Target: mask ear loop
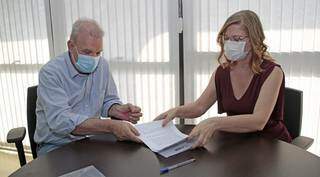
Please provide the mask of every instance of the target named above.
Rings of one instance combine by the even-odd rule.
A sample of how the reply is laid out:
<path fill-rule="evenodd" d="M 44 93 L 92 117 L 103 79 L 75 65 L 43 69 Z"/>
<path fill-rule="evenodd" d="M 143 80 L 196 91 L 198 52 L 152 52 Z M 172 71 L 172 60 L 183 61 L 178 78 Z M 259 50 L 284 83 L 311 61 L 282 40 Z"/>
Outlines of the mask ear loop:
<path fill-rule="evenodd" d="M 74 48 L 70 50 L 76 50 L 76 53 L 77 57 L 75 56 L 74 55 L 71 51 L 71 57 L 73 57 L 73 60 L 75 64 L 77 62 L 76 58 L 77 59 L 79 55 L 79 53 L 76 46 L 74 44 Z"/>

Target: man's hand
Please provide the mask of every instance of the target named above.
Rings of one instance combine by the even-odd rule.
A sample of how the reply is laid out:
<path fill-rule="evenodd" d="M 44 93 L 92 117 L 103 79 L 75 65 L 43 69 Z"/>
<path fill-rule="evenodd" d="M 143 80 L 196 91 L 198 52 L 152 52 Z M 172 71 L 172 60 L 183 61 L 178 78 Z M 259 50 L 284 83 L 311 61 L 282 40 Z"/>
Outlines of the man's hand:
<path fill-rule="evenodd" d="M 134 124 L 135 124 L 139 121 L 141 116 L 142 116 L 141 109 L 140 107 L 133 105 L 129 103 L 127 104 L 122 105 L 116 104 L 112 105 L 112 106 L 109 111 L 109 116 L 111 117 L 115 117 L 115 118 L 128 121 Z"/>
<path fill-rule="evenodd" d="M 110 129 L 112 133 L 116 136 L 118 140 L 122 141 L 125 140 L 129 140 L 137 142 L 141 142 L 141 140 L 136 136 L 139 136 L 140 135 L 137 129 L 128 122 L 119 120 L 111 120 Z"/>

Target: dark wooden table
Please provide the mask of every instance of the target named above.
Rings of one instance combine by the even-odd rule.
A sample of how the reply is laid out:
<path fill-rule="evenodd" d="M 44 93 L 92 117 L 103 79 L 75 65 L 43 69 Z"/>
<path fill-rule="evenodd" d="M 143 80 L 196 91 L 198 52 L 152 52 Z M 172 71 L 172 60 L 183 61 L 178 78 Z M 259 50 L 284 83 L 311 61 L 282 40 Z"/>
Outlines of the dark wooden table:
<path fill-rule="evenodd" d="M 197 161 L 186 166 L 181 167 L 160 176 L 191 177 L 295 177 L 320 177 L 320 158 L 308 152 L 290 144 L 276 140 L 271 140 L 251 134 L 242 134 L 216 133 L 205 149 L 197 149 L 188 151 L 166 159 L 154 153 L 143 145 L 131 142 L 119 142 L 111 135 L 101 135 L 71 143 L 63 147 L 53 151 L 32 161 L 15 172 L 10 176 L 31 177 L 49 177 L 58 176 L 86 166 L 93 165 L 107 177 L 160 177 L 159 168 L 170 165 L 189 159 L 193 156 Z M 177 126 L 182 131 L 187 133 L 191 130 L 192 126 Z"/>

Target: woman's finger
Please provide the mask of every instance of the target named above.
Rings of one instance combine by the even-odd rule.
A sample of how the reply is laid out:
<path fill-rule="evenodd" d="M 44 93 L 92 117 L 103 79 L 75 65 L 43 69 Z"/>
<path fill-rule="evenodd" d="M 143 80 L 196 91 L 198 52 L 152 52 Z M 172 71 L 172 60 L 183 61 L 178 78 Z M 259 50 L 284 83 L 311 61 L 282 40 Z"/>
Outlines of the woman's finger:
<path fill-rule="evenodd" d="M 204 134 L 200 134 L 197 140 L 193 145 L 192 147 L 193 149 L 200 146 L 203 142 Z"/>
<path fill-rule="evenodd" d="M 189 139 L 192 139 L 199 135 L 198 126 L 197 126 L 195 127 L 194 127 L 189 135 Z"/>
<path fill-rule="evenodd" d="M 165 115 L 167 114 L 163 113 L 161 114 L 154 119 L 154 121 L 161 120 L 165 118 L 167 116 Z"/>
<path fill-rule="evenodd" d="M 172 119 L 171 118 L 167 116 L 164 120 L 163 118 L 162 125 L 163 127 L 167 125 Z"/>

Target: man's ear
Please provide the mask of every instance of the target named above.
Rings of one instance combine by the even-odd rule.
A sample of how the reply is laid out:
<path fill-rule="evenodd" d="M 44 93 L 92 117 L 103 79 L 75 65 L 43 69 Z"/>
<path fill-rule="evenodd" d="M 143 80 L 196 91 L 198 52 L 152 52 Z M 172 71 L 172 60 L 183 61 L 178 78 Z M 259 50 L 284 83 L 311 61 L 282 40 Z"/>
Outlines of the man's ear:
<path fill-rule="evenodd" d="M 74 52 L 75 46 L 74 42 L 70 40 L 67 41 L 68 51 L 70 52 L 71 56 L 71 60 L 73 64 L 76 62 L 77 53 Z"/>
<path fill-rule="evenodd" d="M 69 40 L 68 39 L 67 44 L 68 50 L 70 51 L 74 48 L 74 44 L 73 41 Z"/>

